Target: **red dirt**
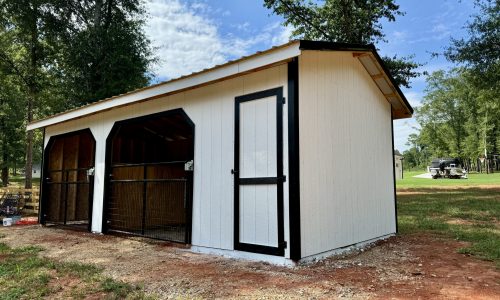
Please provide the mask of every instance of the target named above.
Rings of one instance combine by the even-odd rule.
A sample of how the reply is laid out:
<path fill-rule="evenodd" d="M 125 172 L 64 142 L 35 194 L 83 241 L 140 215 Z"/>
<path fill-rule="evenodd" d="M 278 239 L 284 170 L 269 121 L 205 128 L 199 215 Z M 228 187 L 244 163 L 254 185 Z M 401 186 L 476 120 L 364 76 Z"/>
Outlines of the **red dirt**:
<path fill-rule="evenodd" d="M 349 298 L 402 299 L 412 298 L 481 299 L 498 299 L 500 294 L 500 272 L 493 263 L 457 253 L 457 249 L 467 245 L 463 243 L 427 234 L 419 234 L 394 237 L 362 251 L 292 268 L 275 266 L 260 262 L 250 262 L 192 253 L 187 250 L 164 243 L 135 238 L 95 235 L 88 233 L 33 226 L 1 228 L 0 232 L 6 236 L 1 241 L 14 247 L 37 244 L 47 249 L 41 254 L 52 259 L 90 263 L 103 267 L 105 274 L 119 280 L 134 283 L 143 283 L 146 293 L 162 298 L 238 298 L 304 298 L 327 299 L 345 297 Z"/>

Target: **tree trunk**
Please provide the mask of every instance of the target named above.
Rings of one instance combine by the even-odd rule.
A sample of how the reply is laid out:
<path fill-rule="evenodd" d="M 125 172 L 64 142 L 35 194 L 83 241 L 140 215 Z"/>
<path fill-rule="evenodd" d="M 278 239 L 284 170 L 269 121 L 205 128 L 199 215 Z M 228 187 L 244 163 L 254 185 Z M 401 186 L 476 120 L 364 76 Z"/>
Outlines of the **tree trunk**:
<path fill-rule="evenodd" d="M 2 186 L 6 188 L 9 183 L 9 170 L 7 162 L 8 158 L 7 150 L 6 152 L 4 148 L 3 154 L 3 158 L 2 156 L 3 163 L 1 171 L 1 174 Z"/>
<path fill-rule="evenodd" d="M 33 131 L 28 131 L 27 135 L 26 154 L 25 176 L 25 188 L 27 189 L 31 189 L 32 187 L 32 160 L 33 154 L 32 156 L 33 148 Z"/>
<path fill-rule="evenodd" d="M 29 84 L 28 88 L 29 94 L 27 104 L 27 125 L 33 121 L 33 107 L 36 101 L 38 89 L 37 86 L 37 75 L 38 55 L 37 51 L 38 41 L 38 30 L 37 26 L 38 16 L 38 7 L 37 3 L 34 3 L 31 27 L 30 56 L 30 63 Z M 32 169 L 33 147 L 33 131 L 28 131 L 27 135 L 26 150 L 25 184 L 25 189 L 32 189 Z"/>

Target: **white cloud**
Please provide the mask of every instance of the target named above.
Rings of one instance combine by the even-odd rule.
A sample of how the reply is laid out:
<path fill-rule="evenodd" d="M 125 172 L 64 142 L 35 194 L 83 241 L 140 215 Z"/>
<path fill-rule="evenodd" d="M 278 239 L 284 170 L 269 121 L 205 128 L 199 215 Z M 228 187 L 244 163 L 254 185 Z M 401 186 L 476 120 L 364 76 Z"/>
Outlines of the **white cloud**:
<path fill-rule="evenodd" d="M 406 145 L 408 138 L 411 133 L 418 133 L 418 124 L 414 118 L 409 119 L 394 120 L 394 148 L 402 152 L 408 149 L 410 146 Z"/>
<path fill-rule="evenodd" d="M 409 135 L 413 133 L 418 133 L 419 126 L 415 118 L 411 117 L 413 118 L 396 120 L 394 122 L 394 147 L 402 152 L 410 147 L 405 143 L 407 143 Z M 404 89 L 403 91 L 406 97 L 410 104 L 414 109 L 419 107 L 422 103 L 423 93 L 412 90 Z"/>
<path fill-rule="evenodd" d="M 272 40 L 273 44 L 276 45 L 283 44 L 289 41 L 293 31 L 293 27 L 289 26 L 288 26 L 284 28 L 281 27 L 277 29 L 281 29 L 279 34 L 274 36 Z"/>
<path fill-rule="evenodd" d="M 146 31 L 147 35 L 152 40 L 153 46 L 157 48 L 155 52 L 158 56 L 160 60 L 156 72 L 160 77 L 172 78 L 224 62 L 225 58 L 222 48 L 222 44 L 218 35 L 217 27 L 211 21 L 204 18 L 193 13 L 193 10 L 184 5 L 177 0 L 152 0 L 147 3 L 147 8 L 150 15 L 147 22 Z"/>
<path fill-rule="evenodd" d="M 391 36 L 389 40 L 392 42 L 390 43 L 401 43 L 405 42 L 408 36 L 408 32 L 406 31 L 393 31 Z"/>
<path fill-rule="evenodd" d="M 247 38 L 239 37 L 232 34 L 221 36 L 217 23 L 208 16 L 211 12 L 224 16 L 231 12 L 214 10 L 204 2 L 192 2 L 188 5 L 180 0 L 151 0 L 146 4 L 150 15 L 147 21 L 146 33 L 156 48 L 155 52 L 160 60 L 157 67 L 154 71 L 161 78 L 173 78 L 214 66 L 223 62 L 249 54 L 252 49 L 256 47 L 263 50 L 273 45 L 281 44 L 287 41 L 291 32 L 291 28 L 284 28 L 278 23 L 271 24 L 255 34 Z M 243 24 L 244 27 L 249 25 Z"/>
<path fill-rule="evenodd" d="M 406 97 L 408 101 L 413 108 L 419 107 L 422 103 L 422 99 L 423 97 L 421 93 L 413 91 L 407 91 L 409 92 L 404 92 L 404 94 Z"/>

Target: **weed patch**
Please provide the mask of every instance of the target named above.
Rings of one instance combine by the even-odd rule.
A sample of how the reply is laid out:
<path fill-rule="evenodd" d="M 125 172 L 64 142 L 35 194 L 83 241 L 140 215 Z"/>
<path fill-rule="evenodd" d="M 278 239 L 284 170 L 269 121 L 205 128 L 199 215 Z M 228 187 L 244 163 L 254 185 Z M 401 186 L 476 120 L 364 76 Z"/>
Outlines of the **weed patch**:
<path fill-rule="evenodd" d="M 2 258 L 0 262 L 0 299 L 31 299 L 54 298 L 84 298 L 94 295 L 101 295 L 111 299 L 121 299 L 125 298 L 138 299 L 144 298 L 143 290 L 139 287 L 116 281 L 102 275 L 102 270 L 92 265 L 70 262 L 72 263 L 60 262 L 41 257 L 40 253 L 44 249 L 37 246 L 30 246 L 18 248 L 9 248 L 5 243 L 0 243 L 0 254 Z"/>

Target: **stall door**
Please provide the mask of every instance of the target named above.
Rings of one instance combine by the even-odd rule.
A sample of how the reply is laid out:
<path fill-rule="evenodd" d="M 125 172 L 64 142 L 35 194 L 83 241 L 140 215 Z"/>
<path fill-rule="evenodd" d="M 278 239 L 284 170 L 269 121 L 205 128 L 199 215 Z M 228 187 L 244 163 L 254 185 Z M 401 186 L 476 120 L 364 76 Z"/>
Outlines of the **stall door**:
<path fill-rule="evenodd" d="M 235 249 L 245 251 L 283 256 L 284 252 L 283 213 L 283 184 L 282 141 L 282 109 L 283 103 L 282 88 L 273 89 L 237 97 L 235 111 L 235 167 L 233 171 L 235 182 Z"/>

